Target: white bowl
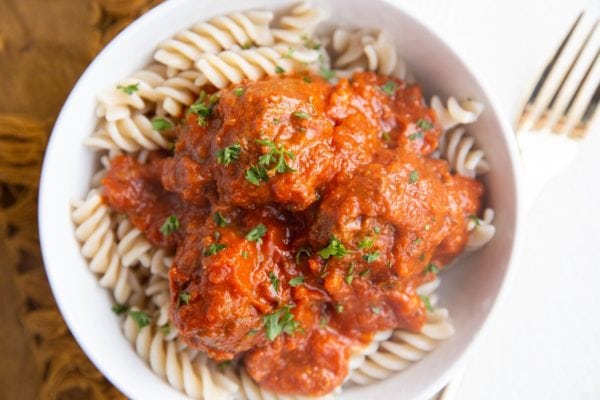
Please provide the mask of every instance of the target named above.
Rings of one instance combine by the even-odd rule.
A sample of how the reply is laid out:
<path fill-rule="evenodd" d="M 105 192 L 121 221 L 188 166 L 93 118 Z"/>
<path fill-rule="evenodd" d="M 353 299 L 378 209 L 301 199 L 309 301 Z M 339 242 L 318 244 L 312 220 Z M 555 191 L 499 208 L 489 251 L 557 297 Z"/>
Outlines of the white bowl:
<path fill-rule="evenodd" d="M 182 399 L 186 397 L 152 372 L 137 355 L 122 333 L 118 318 L 111 312 L 109 292 L 100 286 L 81 255 L 71 220 L 69 201 L 85 197 L 95 165 L 95 153 L 83 147 L 82 142 L 93 130 L 95 123 L 95 95 L 150 61 L 156 44 L 197 21 L 236 10 L 278 8 L 290 4 L 289 0 L 231 0 L 225 1 L 171 0 L 155 8 L 133 23 L 104 49 L 84 73 L 67 100 L 54 128 L 44 161 L 40 191 L 39 221 L 40 237 L 47 274 L 58 305 L 72 333 L 85 352 L 106 377 L 128 396 L 135 399 Z M 428 95 L 471 97 L 484 102 L 485 111 L 480 119 L 471 129 L 481 147 L 486 151 L 493 170 L 486 177 L 489 205 L 495 208 L 497 233 L 491 243 L 442 274 L 441 304 L 449 308 L 457 333 L 423 360 L 389 379 L 369 386 L 344 391 L 342 399 L 420 399 L 432 395 L 446 384 L 481 330 L 506 286 L 518 236 L 519 216 L 518 185 L 518 154 L 513 134 L 480 82 L 449 46 L 413 16 L 387 0 L 331 0 L 322 4 L 332 12 L 331 22 L 342 27 L 381 28 L 394 38 L 402 56 Z"/>

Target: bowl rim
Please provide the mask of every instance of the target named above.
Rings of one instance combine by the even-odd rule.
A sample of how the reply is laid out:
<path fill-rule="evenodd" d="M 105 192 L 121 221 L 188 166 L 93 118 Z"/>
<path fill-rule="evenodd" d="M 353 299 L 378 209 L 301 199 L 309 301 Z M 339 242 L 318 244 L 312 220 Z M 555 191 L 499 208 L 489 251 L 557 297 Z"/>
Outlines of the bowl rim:
<path fill-rule="evenodd" d="M 441 43 L 456 59 L 459 64 L 470 74 L 469 79 L 475 82 L 487 97 L 490 106 L 488 111 L 495 115 L 508 150 L 507 155 L 511 163 L 514 186 L 514 227 L 512 231 L 512 241 L 505 272 L 500 283 L 497 295 L 493 298 L 492 303 L 479 328 L 466 345 L 465 350 L 446 369 L 437 379 L 424 386 L 416 398 L 424 399 L 433 395 L 449 382 L 454 375 L 464 367 L 465 361 L 489 328 L 490 323 L 506 298 L 514 279 L 517 259 L 521 250 L 522 222 L 524 212 L 520 154 L 513 130 L 500 107 L 495 94 L 488 86 L 475 66 L 467 65 L 461 52 L 421 18 L 395 0 L 378 0 L 396 9 L 429 33 L 433 38 Z M 73 336 L 88 358 L 109 381 L 130 398 L 136 398 L 126 381 L 115 374 L 98 359 L 98 353 L 86 339 L 83 331 L 70 311 L 70 306 L 59 289 L 58 274 L 51 274 L 48 239 L 52 234 L 52 227 L 45 224 L 45 216 L 53 210 L 46 208 L 46 200 L 52 190 L 49 177 L 49 155 L 60 150 L 56 148 L 57 136 L 65 122 L 67 112 L 77 100 L 81 93 L 82 82 L 89 80 L 96 67 L 114 47 L 119 46 L 120 42 L 127 41 L 145 22 L 189 0 L 170 0 L 157 5 L 136 19 L 110 41 L 93 59 L 74 85 L 63 105 L 52 130 L 45 152 L 41 170 L 38 197 L 38 226 L 43 263 L 53 295 L 61 315 Z"/>

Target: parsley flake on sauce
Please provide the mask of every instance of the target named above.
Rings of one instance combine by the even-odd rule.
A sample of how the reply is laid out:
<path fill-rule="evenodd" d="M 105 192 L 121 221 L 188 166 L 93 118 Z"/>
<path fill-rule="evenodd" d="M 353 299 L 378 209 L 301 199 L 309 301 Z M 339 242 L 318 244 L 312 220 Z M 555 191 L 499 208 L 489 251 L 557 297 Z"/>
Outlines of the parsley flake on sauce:
<path fill-rule="evenodd" d="M 239 88 L 235 88 L 233 92 L 235 96 L 240 97 L 244 94 L 245 89 L 241 87 L 237 87 Z"/>
<path fill-rule="evenodd" d="M 281 66 L 277 65 L 276 64 L 275 71 L 278 75 L 279 74 L 285 73 L 285 71 Z"/>
<path fill-rule="evenodd" d="M 335 72 L 330 69 L 322 67 L 321 69 L 320 67 L 320 74 L 325 80 L 329 81 L 335 77 Z"/>
<path fill-rule="evenodd" d="M 178 230 L 180 227 L 180 223 L 178 219 L 175 215 L 172 215 L 167 218 L 162 226 L 161 225 L 160 232 L 165 236 L 167 236 Z"/>
<path fill-rule="evenodd" d="M 354 278 L 354 271 L 355 267 L 353 262 L 350 266 L 348 271 L 344 278 L 346 283 L 349 285 L 353 283 L 352 282 Z"/>
<path fill-rule="evenodd" d="M 292 113 L 293 116 L 300 119 L 310 119 L 311 117 L 311 115 L 305 112 L 301 111 L 296 111 Z"/>
<path fill-rule="evenodd" d="M 170 332 L 170 324 L 167 322 L 159 327 L 163 336 L 168 336 Z"/>
<path fill-rule="evenodd" d="M 262 242 L 262 237 L 266 234 L 267 230 L 266 226 L 263 223 L 259 224 L 251 230 L 248 233 L 245 237 L 246 239 L 250 241 L 254 241 L 260 243 Z"/>
<path fill-rule="evenodd" d="M 363 271 L 359 274 L 360 277 L 364 277 L 370 274 L 371 273 L 371 269 L 369 268 Z"/>
<path fill-rule="evenodd" d="M 173 127 L 173 124 L 164 118 L 160 117 L 156 117 L 151 120 L 152 129 L 156 131 L 161 132 L 166 129 Z"/>
<path fill-rule="evenodd" d="M 397 86 L 396 82 L 392 81 L 388 81 L 385 85 L 381 86 L 381 90 L 388 95 L 392 96 L 395 93 Z"/>
<path fill-rule="evenodd" d="M 335 307 L 336 313 L 340 314 L 341 313 L 343 312 L 344 308 L 344 306 L 342 304 L 338 303 L 336 303 L 334 307 Z"/>
<path fill-rule="evenodd" d="M 332 236 L 329 245 L 318 252 L 320 257 L 326 260 L 332 256 L 338 258 L 340 258 L 348 254 L 348 250 L 344 246 L 342 242 L 334 236 Z"/>
<path fill-rule="evenodd" d="M 226 227 L 231 221 L 223 216 L 223 214 L 219 211 L 218 211 L 213 214 L 213 219 L 216 224 L 221 227 Z"/>
<path fill-rule="evenodd" d="M 431 263 L 426 266 L 425 271 L 427 273 L 431 273 L 436 274 L 440 271 L 436 264 Z"/>
<path fill-rule="evenodd" d="M 312 83 L 312 78 L 311 80 L 310 76 L 305 76 L 302 78 L 304 82 L 308 83 Z"/>
<path fill-rule="evenodd" d="M 136 84 L 125 85 L 127 86 L 119 85 L 118 84 L 117 89 L 128 95 L 132 95 L 135 92 L 139 90 L 139 83 L 134 83 Z"/>
<path fill-rule="evenodd" d="M 296 287 L 304 283 L 304 282 L 306 278 L 303 276 L 298 276 L 293 278 L 289 281 L 289 285 L 293 287 Z"/>
<path fill-rule="evenodd" d="M 364 256 L 363 254 L 363 258 L 367 263 L 371 263 L 379 259 L 380 255 L 379 251 L 375 251 L 375 252 L 365 254 Z"/>
<path fill-rule="evenodd" d="M 431 122 L 425 119 L 419 119 L 416 123 L 418 127 L 424 130 L 430 130 L 433 126 Z"/>
<path fill-rule="evenodd" d="M 264 316 L 263 319 L 264 327 L 267 339 L 271 341 L 275 340 L 280 334 L 285 333 L 291 335 L 299 329 L 299 325 L 298 321 L 295 321 L 293 315 L 290 311 L 294 306 L 293 304 L 283 306 L 282 308 L 270 314 Z"/>
<path fill-rule="evenodd" d="M 358 245 L 359 249 L 363 249 L 372 247 L 374 244 L 375 239 L 368 236 L 359 241 Z"/>
<path fill-rule="evenodd" d="M 187 292 L 183 291 L 179 293 L 179 305 L 184 304 L 188 305 L 191 299 L 191 294 Z"/>
<path fill-rule="evenodd" d="M 434 309 L 430 301 L 430 299 L 428 296 L 422 295 L 421 298 L 424 304 L 427 311 L 432 312 L 434 311 Z"/>
<path fill-rule="evenodd" d="M 417 139 L 422 139 L 423 137 L 423 133 L 419 131 L 418 132 L 411 134 L 408 137 L 410 141 L 413 141 Z"/>
<path fill-rule="evenodd" d="M 260 166 L 252 165 L 248 170 L 247 168 L 245 175 L 245 179 L 249 182 L 259 187 L 261 181 L 268 181 L 268 176 L 266 168 Z"/>
<path fill-rule="evenodd" d="M 150 324 L 150 317 L 146 312 L 142 311 L 133 310 L 128 312 L 128 314 L 136 324 L 139 330 Z"/>
<path fill-rule="evenodd" d="M 295 260 L 297 264 L 300 264 L 300 261 L 303 254 L 307 256 L 305 257 L 309 257 L 311 256 L 311 252 L 310 248 L 304 247 L 299 249 L 295 256 Z"/>
<path fill-rule="evenodd" d="M 416 170 L 414 170 L 410 172 L 409 176 L 409 180 L 410 184 L 412 184 L 416 183 L 419 179 L 419 172 Z"/>
<path fill-rule="evenodd" d="M 277 293 L 279 292 L 280 280 L 274 273 L 275 272 L 270 271 L 268 275 L 270 282 L 275 292 Z"/>
<path fill-rule="evenodd" d="M 468 218 L 473 221 L 476 227 L 479 227 L 481 222 L 481 220 L 474 214 L 470 214 Z"/>
<path fill-rule="evenodd" d="M 382 139 L 386 142 L 390 142 L 391 140 L 391 138 L 389 132 L 385 131 L 381 133 L 381 135 Z"/>
<path fill-rule="evenodd" d="M 370 308 L 373 313 L 377 315 L 380 315 L 381 313 L 381 308 L 376 306 L 372 306 L 371 304 Z"/>
<path fill-rule="evenodd" d="M 223 148 L 215 152 L 215 156 L 217 157 L 217 162 L 226 166 L 230 164 L 238 159 L 241 152 L 241 145 L 237 142 L 229 146 Z"/>
<path fill-rule="evenodd" d="M 289 151 L 281 144 L 278 145 L 273 141 L 265 139 L 256 139 L 255 142 L 268 148 L 268 152 L 260 156 L 258 163 L 259 166 L 270 170 L 274 170 L 279 173 L 294 172 L 297 171 L 289 165 L 286 159 L 295 160 L 295 155 Z"/>
<path fill-rule="evenodd" d="M 212 243 L 206 248 L 205 249 L 203 254 L 208 257 L 216 254 L 227 247 L 227 245 L 226 244 L 218 243 Z"/>

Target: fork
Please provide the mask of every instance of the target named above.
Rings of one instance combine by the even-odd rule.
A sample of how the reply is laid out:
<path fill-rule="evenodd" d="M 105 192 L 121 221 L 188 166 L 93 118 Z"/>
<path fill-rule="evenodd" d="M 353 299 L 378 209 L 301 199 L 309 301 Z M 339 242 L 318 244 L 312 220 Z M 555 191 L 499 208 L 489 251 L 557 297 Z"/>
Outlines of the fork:
<path fill-rule="evenodd" d="M 525 206 L 529 209 L 545 185 L 552 178 L 567 168 L 577 156 L 583 139 L 593 124 L 594 117 L 600 101 L 600 32 L 597 28 L 600 22 L 597 18 L 591 27 L 585 27 L 585 12 L 581 12 L 572 25 L 556 51 L 544 69 L 527 100 L 520 115 L 517 120 L 515 130 L 521 153 L 524 171 L 525 193 Z"/>

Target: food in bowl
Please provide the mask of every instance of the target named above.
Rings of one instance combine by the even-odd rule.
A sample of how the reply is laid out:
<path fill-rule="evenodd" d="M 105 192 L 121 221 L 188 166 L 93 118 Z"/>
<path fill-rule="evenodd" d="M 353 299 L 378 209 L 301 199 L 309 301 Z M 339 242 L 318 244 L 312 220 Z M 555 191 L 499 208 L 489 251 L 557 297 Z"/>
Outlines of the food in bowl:
<path fill-rule="evenodd" d="M 428 108 L 418 85 L 411 82 L 387 35 L 337 29 L 327 36 L 314 35 L 320 10 L 303 3 L 275 21 L 270 11 L 252 11 L 215 18 L 160 44 L 153 63 L 99 96 L 99 128 L 85 143 L 101 152 L 103 167 L 92 179 L 92 189 L 86 200 L 74 202 L 73 217 L 83 253 L 103 284 L 113 289 L 116 312 L 124 315 L 124 331 L 154 371 L 191 396 L 208 398 L 246 396 L 258 392 L 318 396 L 332 393 L 345 384 L 365 384 L 388 375 L 424 355 L 453 332 L 446 309 L 437 308 L 433 291 L 439 283 L 437 273 L 465 248 L 476 249 L 493 237 L 492 210 L 482 211 L 483 185 L 474 177 L 490 169 L 482 151 L 477 149 L 462 125 L 473 122 L 482 110 L 478 102 L 448 99 L 447 107 L 435 96 Z"/>

